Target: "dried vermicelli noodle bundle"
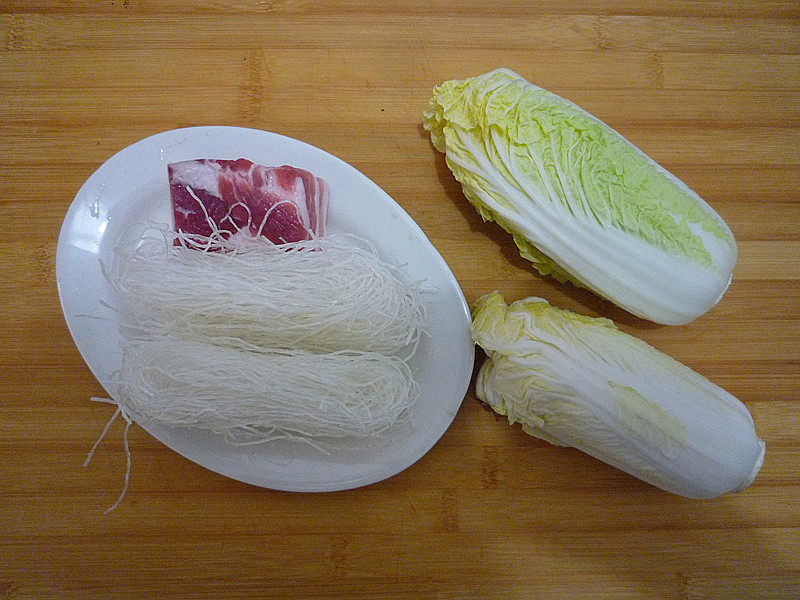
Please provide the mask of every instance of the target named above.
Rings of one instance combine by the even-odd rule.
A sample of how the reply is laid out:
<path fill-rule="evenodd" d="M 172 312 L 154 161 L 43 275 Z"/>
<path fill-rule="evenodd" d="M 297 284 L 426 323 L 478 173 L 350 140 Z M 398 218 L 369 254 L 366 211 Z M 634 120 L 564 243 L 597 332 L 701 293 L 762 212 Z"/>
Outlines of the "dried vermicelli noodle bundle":
<path fill-rule="evenodd" d="M 155 340 L 131 340 L 124 346 L 119 403 L 135 418 L 153 419 L 168 425 L 203 428 L 225 436 L 233 443 L 254 443 L 287 437 L 303 439 L 377 436 L 401 419 L 416 400 L 419 392 L 406 362 L 396 357 L 366 352 L 308 353 L 256 353 L 199 342 L 159 339 Z"/>
<path fill-rule="evenodd" d="M 283 245 L 178 235 L 179 244 L 173 244 L 174 233 L 144 236 L 133 249 L 118 249 L 108 274 L 110 281 L 129 306 L 133 321 L 140 329 L 153 335 L 212 342 L 244 349 L 277 348 L 328 352 L 346 349 L 374 352 L 393 353 L 418 341 L 425 327 L 425 314 L 417 285 L 400 279 L 396 269 L 381 260 L 375 252 L 354 246 L 351 239 L 323 238 Z"/>
<path fill-rule="evenodd" d="M 298 440 L 324 451 L 335 438 L 374 439 L 409 416 L 421 393 L 409 364 L 425 331 L 427 318 L 418 284 L 401 277 L 398 269 L 381 260 L 376 251 L 357 238 L 324 237 L 276 246 L 264 240 L 217 231 L 208 237 L 153 228 L 130 246 L 117 246 L 111 263 L 101 267 L 123 303 L 112 308 L 118 311 L 124 339 L 114 398 L 107 401 L 118 407 L 87 458 L 86 465 L 114 419 L 121 415 L 126 422 L 124 439 L 127 464 L 124 488 L 112 510 L 119 504 L 127 488 L 130 465 L 126 431 L 134 421 L 150 421 L 173 427 L 194 428 L 217 433 L 233 444 L 255 444 L 282 439 Z"/>

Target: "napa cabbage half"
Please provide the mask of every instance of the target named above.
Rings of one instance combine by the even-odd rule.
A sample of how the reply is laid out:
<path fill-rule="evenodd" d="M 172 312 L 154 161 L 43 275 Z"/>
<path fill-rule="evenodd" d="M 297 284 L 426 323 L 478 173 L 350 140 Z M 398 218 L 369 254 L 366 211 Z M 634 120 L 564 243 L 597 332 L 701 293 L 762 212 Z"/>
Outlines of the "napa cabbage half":
<path fill-rule="evenodd" d="M 489 356 L 479 371 L 475 388 L 479 398 L 512 423 L 519 422 L 527 433 L 555 444 L 574 447 L 662 489 L 691 498 L 709 498 L 746 488 L 758 473 L 764 456 L 764 443 L 758 438 L 750 412 L 738 399 L 689 368 L 638 339 L 619 330 L 609 319 L 588 317 L 553 307 L 541 298 L 528 298 L 508 305 L 496 291 L 479 299 L 473 307 L 472 337 Z"/>
<path fill-rule="evenodd" d="M 683 324 L 696 318 L 716 304 L 730 284 L 737 255 L 736 241 L 726 223 L 693 191 L 607 125 L 569 101 L 532 84 L 509 70 L 499 69 L 477 77 L 446 82 L 435 88 L 423 121 L 435 147 L 446 155 L 447 164 L 484 220 L 495 221 L 511 234 L 522 255 L 542 273 L 590 289 L 634 314 L 664 324 Z"/>

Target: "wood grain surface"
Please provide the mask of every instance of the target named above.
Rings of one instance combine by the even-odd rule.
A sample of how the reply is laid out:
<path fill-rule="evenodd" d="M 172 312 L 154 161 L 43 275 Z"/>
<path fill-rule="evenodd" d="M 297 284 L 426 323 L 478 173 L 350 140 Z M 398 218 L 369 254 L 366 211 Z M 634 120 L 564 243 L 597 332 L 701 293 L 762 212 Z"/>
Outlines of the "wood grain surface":
<path fill-rule="evenodd" d="M 514 2 L 433 0 L 334 1 L 274 0 L 3 0 L 0 18 L 0 312 L 0 599 L 45 598 L 800 598 L 800 97 L 800 6 L 795 0 Z M 451 428 L 424 459 L 391 479 L 357 490 L 313 495 L 269 491 L 229 480 L 189 462 L 134 426 L 130 491 L 117 511 L 101 514 L 120 491 L 124 468 L 120 425 L 115 426 L 87 469 L 80 465 L 111 411 L 88 400 L 103 393 L 73 344 L 60 311 L 54 272 L 56 240 L 67 207 L 86 178 L 115 152 L 150 134 L 187 125 L 239 125 L 273 131 L 309 142 L 354 165 L 383 188 L 416 220 L 449 264 L 469 301 L 497 288 L 510 300 L 535 295 L 584 314 L 605 316 L 726 388 L 747 405 L 768 448 L 763 469 L 749 490 L 713 500 L 693 501 L 663 493 L 581 453 L 531 438 L 481 406 L 470 390 Z M 680 327 L 657 326 L 635 318 L 590 294 L 536 275 L 497 226 L 481 223 L 420 126 L 432 87 L 445 80 L 480 74 L 501 65 L 567 97 L 606 121 L 700 193 L 728 221 L 740 245 L 733 285 L 718 306 L 694 322 Z"/>

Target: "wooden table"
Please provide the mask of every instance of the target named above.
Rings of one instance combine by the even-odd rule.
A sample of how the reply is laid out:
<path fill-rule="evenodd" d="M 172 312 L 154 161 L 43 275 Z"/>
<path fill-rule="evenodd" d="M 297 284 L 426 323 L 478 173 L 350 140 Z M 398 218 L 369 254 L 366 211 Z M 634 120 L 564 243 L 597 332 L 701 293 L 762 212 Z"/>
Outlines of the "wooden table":
<path fill-rule="evenodd" d="M 673 598 L 797 598 L 800 594 L 800 305 L 800 7 L 795 0 L 518 2 L 422 0 L 344 1 L 4 0 L 0 32 L 0 160 L 2 327 L 0 350 L 0 598 Z M 471 390 L 448 433 L 422 460 L 396 477 L 361 489 L 314 495 L 269 491 L 227 479 L 183 459 L 136 427 L 131 430 L 132 471 L 129 493 L 117 511 L 101 515 L 119 492 L 124 464 L 119 423 L 86 469 L 80 465 L 110 413 L 87 399 L 104 393 L 75 349 L 60 311 L 54 273 L 55 244 L 64 213 L 81 184 L 109 155 L 144 137 L 171 128 L 209 123 L 255 127 L 302 139 L 348 161 L 386 190 L 416 220 L 450 265 L 469 301 L 498 288 L 511 300 L 537 294 L 562 307 L 615 319 L 620 326 L 699 371 L 745 401 L 768 448 L 763 470 L 749 490 L 710 501 L 690 501 L 659 491 L 580 453 L 533 439 L 481 406 Z M 479 74 L 503 65 L 581 105 L 619 130 L 699 192 L 730 223 L 741 249 L 733 285 L 717 307 L 690 325 L 665 328 L 636 319 L 592 295 L 535 275 L 497 226 L 481 223 L 420 126 L 432 86 L 448 79 Z"/>

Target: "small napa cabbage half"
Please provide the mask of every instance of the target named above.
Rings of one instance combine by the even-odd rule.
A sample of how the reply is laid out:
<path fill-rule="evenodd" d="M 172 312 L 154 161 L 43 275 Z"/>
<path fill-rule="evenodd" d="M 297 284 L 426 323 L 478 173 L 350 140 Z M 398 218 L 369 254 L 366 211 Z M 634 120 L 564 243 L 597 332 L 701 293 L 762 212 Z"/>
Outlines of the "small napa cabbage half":
<path fill-rule="evenodd" d="M 531 261 L 541 273 L 585 287 L 638 316 L 663 324 L 684 324 L 713 308 L 730 284 L 738 248 L 726 223 L 693 191 L 607 125 L 569 101 L 532 84 L 509 70 L 499 69 L 477 77 L 448 81 L 435 88 L 423 121 L 435 147 L 446 155 L 447 164 L 484 220 L 495 221 L 511 234 L 523 257 Z"/>
<path fill-rule="evenodd" d="M 508 305 L 496 291 L 479 299 L 473 308 L 472 336 L 489 356 L 479 371 L 476 386 L 477 396 L 512 423 L 519 422 L 527 433 L 555 444 L 574 447 L 662 489 L 690 498 L 710 498 L 746 488 L 754 479 L 762 463 L 765 445 L 756 434 L 751 414 L 740 401 L 699 374 L 638 339 L 618 330 L 609 319 L 587 317 L 553 307 L 540 298 L 529 298 Z"/>

